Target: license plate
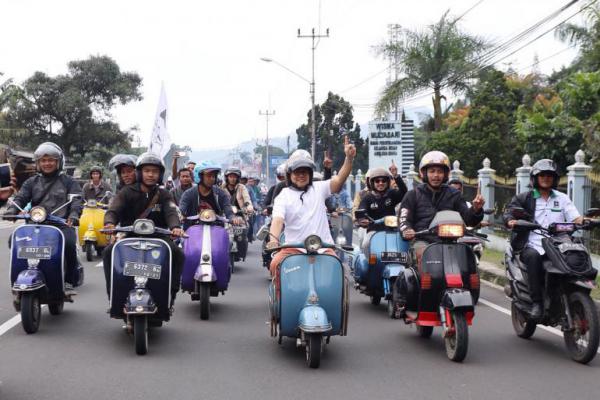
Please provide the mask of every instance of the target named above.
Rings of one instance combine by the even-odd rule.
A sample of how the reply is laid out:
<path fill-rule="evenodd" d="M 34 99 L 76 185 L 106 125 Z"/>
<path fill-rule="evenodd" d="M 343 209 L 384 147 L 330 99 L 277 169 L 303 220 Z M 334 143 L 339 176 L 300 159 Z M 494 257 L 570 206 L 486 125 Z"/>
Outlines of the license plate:
<path fill-rule="evenodd" d="M 136 276 L 145 277 L 151 279 L 160 279 L 162 266 L 161 265 L 151 264 L 132 262 L 126 262 L 125 265 L 123 275 L 128 276 Z"/>
<path fill-rule="evenodd" d="M 407 253 L 403 252 L 382 252 L 381 255 L 381 260 L 384 262 L 395 262 L 406 263 L 407 261 Z"/>
<path fill-rule="evenodd" d="M 18 248 L 17 258 L 22 259 L 51 259 L 52 248 L 50 246 L 32 247 L 23 246 Z"/>

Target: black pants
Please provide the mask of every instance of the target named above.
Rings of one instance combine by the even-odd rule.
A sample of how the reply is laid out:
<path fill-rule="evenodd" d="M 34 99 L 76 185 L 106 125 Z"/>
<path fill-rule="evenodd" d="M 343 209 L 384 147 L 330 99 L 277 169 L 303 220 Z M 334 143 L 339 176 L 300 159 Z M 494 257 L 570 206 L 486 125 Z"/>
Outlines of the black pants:
<path fill-rule="evenodd" d="M 247 234 L 248 240 L 249 242 L 253 242 L 254 238 L 254 232 L 253 227 L 255 218 L 256 218 L 254 214 L 253 214 L 249 217 L 248 224 L 248 229 Z"/>
<path fill-rule="evenodd" d="M 182 270 L 185 256 L 182 249 L 177 246 L 173 241 L 167 238 L 162 238 L 170 247 L 173 259 L 172 260 L 171 295 L 173 299 L 180 288 Z M 106 285 L 107 295 L 110 296 L 111 265 L 112 251 L 115 244 L 111 244 L 104 249 L 103 254 L 103 263 Z"/>
<path fill-rule="evenodd" d="M 530 296 L 533 302 L 541 303 L 543 298 L 543 284 L 544 278 L 543 261 L 544 257 L 536 250 L 527 246 L 521 253 L 520 258 L 523 263 L 526 264 L 528 276 L 528 283 L 530 291 Z"/>

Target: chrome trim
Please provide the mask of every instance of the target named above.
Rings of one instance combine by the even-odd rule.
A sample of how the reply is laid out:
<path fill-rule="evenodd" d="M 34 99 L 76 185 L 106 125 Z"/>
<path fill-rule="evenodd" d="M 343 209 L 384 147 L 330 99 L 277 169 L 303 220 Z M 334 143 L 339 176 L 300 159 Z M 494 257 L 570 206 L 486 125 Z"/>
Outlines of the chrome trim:
<path fill-rule="evenodd" d="M 320 326 L 315 326 L 299 325 L 299 329 L 304 332 L 309 333 L 323 333 L 332 330 L 332 325 L 330 322 L 328 325 Z"/>

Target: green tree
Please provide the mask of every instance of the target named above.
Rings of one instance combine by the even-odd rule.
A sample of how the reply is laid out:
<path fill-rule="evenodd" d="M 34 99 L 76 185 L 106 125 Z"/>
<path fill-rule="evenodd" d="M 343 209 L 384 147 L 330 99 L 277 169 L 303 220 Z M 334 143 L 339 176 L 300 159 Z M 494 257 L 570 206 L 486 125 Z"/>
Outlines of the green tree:
<path fill-rule="evenodd" d="M 53 141 L 61 146 L 69 159 L 76 162 L 85 159 L 91 151 L 99 154 L 102 162 L 107 161 L 110 154 L 119 151 L 127 151 L 130 147 L 130 132 L 122 129 L 112 119 L 111 110 L 117 103 L 125 104 L 142 98 L 140 91 L 141 79 L 136 73 L 122 72 L 114 60 L 106 56 L 92 56 L 85 60 L 72 61 L 68 63 L 68 73 L 51 77 L 42 72 L 36 72 L 21 85 L 13 84 L 5 85 L 0 95 L 0 111 L 4 112 L 5 118 L 9 128 L 4 138 L 30 148 L 44 141 Z M 22 129 L 27 133 L 22 135 L 18 129 Z"/>
<path fill-rule="evenodd" d="M 315 114 L 317 123 L 315 164 L 321 166 L 326 151 L 333 161 L 334 169 L 339 169 L 343 163 L 345 157 L 343 145 L 343 137 L 346 133 L 357 148 L 357 155 L 353 164 L 354 171 L 361 169 L 365 172 L 368 167 L 368 152 L 367 141 L 360 136 L 360 126 L 354 123 L 352 106 L 341 96 L 329 92 L 327 98 L 324 103 L 315 107 Z M 307 115 L 307 123 L 301 125 L 296 131 L 299 149 L 311 150 L 311 110 Z"/>
<path fill-rule="evenodd" d="M 379 47 L 379 53 L 387 56 L 391 56 L 401 59 L 399 67 L 404 76 L 390 83 L 383 92 L 377 104 L 377 111 L 382 114 L 392 109 L 399 100 L 411 96 L 424 89 L 433 90 L 434 130 L 439 132 L 442 128 L 442 89 L 448 89 L 454 93 L 462 92 L 467 89 L 467 80 L 474 76 L 481 64 L 480 54 L 487 46 L 486 42 L 481 38 L 465 33 L 459 29 L 456 19 L 452 19 L 446 11 L 438 22 L 429 26 L 425 31 L 413 31 L 405 29 L 403 33 L 403 39 L 397 42 L 387 43 Z"/>
<path fill-rule="evenodd" d="M 596 4 L 588 4 L 585 8 L 584 15 L 585 17 L 583 25 L 579 25 L 571 23 L 561 24 L 555 32 L 556 36 L 561 40 L 579 48 L 579 54 L 570 67 L 566 69 L 565 73 L 575 72 L 579 70 L 588 72 L 600 70 L 600 4 L 593 2 Z"/>

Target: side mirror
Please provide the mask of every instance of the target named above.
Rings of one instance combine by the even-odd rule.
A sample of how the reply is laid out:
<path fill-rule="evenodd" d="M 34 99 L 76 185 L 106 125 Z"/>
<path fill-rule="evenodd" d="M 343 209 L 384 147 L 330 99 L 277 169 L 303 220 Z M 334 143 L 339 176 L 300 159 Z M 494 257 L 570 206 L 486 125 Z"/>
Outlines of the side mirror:
<path fill-rule="evenodd" d="M 68 196 L 69 202 L 71 202 L 75 199 L 77 198 L 81 198 L 82 196 L 79 194 L 69 194 Z"/>
<path fill-rule="evenodd" d="M 591 208 L 587 210 L 585 214 L 586 217 L 593 218 L 600 217 L 600 208 Z"/>

